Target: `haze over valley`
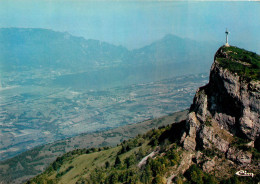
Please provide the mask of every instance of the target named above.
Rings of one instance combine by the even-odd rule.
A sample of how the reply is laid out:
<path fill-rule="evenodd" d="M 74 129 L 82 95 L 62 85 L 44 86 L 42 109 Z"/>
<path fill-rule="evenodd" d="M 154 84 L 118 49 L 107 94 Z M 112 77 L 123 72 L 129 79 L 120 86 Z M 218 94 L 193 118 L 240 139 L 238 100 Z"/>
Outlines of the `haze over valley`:
<path fill-rule="evenodd" d="M 64 33 L 60 33 L 41 29 L 16 29 L 0 29 L 1 37 L 2 58 L 8 58 L 9 63 L 1 61 L 2 72 L 1 77 L 1 110 L 0 114 L 1 120 L 1 159 L 5 159 L 38 145 L 73 136 L 82 133 L 104 130 L 153 118 L 162 116 L 188 107 L 197 87 L 208 82 L 207 73 L 202 74 L 198 72 L 207 71 L 210 65 L 206 62 L 202 65 L 198 65 L 205 57 L 210 60 L 208 53 L 200 56 L 201 60 L 194 60 L 189 58 L 194 58 L 201 49 L 210 49 L 209 45 L 204 45 L 188 39 L 182 39 L 172 35 L 167 35 L 163 39 L 141 49 L 130 51 L 125 48 L 94 40 L 87 40 Z M 178 48 L 180 44 L 186 45 L 185 50 Z M 180 51 L 171 53 L 171 49 Z M 167 51 L 167 57 L 163 57 Z"/>

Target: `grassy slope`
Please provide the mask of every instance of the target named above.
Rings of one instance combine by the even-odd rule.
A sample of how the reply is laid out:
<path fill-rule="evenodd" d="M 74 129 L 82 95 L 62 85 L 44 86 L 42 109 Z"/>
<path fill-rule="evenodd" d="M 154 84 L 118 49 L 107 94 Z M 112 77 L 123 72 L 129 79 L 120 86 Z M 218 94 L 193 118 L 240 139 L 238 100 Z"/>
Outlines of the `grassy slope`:
<path fill-rule="evenodd" d="M 157 130 L 152 130 L 144 135 L 140 135 L 133 139 L 126 141 L 115 147 L 107 149 L 105 148 L 101 151 L 92 149 L 89 154 L 87 150 L 85 150 L 76 152 L 72 153 L 67 153 L 58 168 L 56 169 L 53 168 L 53 164 L 42 174 L 33 179 L 29 183 L 42 183 L 46 182 L 61 183 L 66 183 L 70 184 L 78 182 L 83 182 L 83 183 L 88 181 L 92 182 L 93 175 L 96 171 L 94 170 L 99 170 L 100 174 L 102 172 L 101 170 L 105 171 L 107 177 L 114 172 L 122 173 L 123 172 L 127 172 L 130 170 L 138 171 L 137 163 L 146 155 L 153 151 L 158 149 L 158 142 L 154 143 L 148 140 L 155 140 L 159 138 L 165 130 L 169 130 L 170 125 L 169 127 L 164 127 Z M 127 167 L 124 161 L 134 155 L 135 158 L 131 165 L 132 166 Z M 122 163 L 118 166 L 114 165 L 117 156 L 119 157 Z M 107 169 L 105 166 L 106 161 L 110 163 L 110 165 Z M 168 147 L 172 145 L 168 142 Z M 123 147 L 128 148 L 124 151 Z M 137 155 L 141 154 L 136 159 Z M 70 166 L 72 168 L 69 171 Z M 134 175 L 138 175 L 136 172 Z M 60 177 L 59 172 L 61 175 Z M 110 181 L 107 182 L 110 183 Z"/>
<path fill-rule="evenodd" d="M 61 178 L 60 183 L 74 183 L 78 180 L 80 176 L 86 177 L 85 171 L 89 172 L 95 168 L 94 166 L 98 167 L 104 165 L 105 161 L 109 161 L 110 162 L 114 161 L 117 151 L 118 153 L 119 148 L 118 147 L 111 149 L 100 152 L 90 153 L 92 154 L 84 154 L 79 156 L 75 159 L 74 159 L 70 162 L 67 163 L 62 166 L 60 170 L 61 172 L 64 171 L 71 165 L 75 166 L 69 173 L 64 175 L 65 176 Z M 52 176 L 55 177 L 56 173 Z"/>
<path fill-rule="evenodd" d="M 221 55 L 217 55 L 216 59 L 221 66 L 230 70 L 231 72 L 236 73 L 242 77 L 248 80 L 260 80 L 260 57 L 258 54 L 238 48 L 233 46 L 227 47 L 225 47 L 225 46 L 221 48 L 222 50 L 226 55 L 227 56 Z"/>
<path fill-rule="evenodd" d="M 157 119 L 149 120 L 142 122 L 121 127 L 103 132 L 99 132 L 90 134 L 85 134 L 64 140 L 59 141 L 49 144 L 38 147 L 23 153 L 11 159 L 1 162 L 0 163 L 0 181 L 3 181 L 5 183 L 21 183 L 30 178 L 42 172 L 52 162 L 59 156 L 67 152 L 77 149 L 95 147 L 110 146 L 114 146 L 124 140 L 135 137 L 139 134 L 143 134 L 150 129 L 180 121 L 185 119 L 188 111 L 186 109 L 185 111 L 177 112 Z"/>
<path fill-rule="evenodd" d="M 198 164 L 194 164 L 190 167 L 187 157 L 193 153 L 183 150 L 178 144 L 178 140 L 174 139 L 173 131 L 178 127 L 175 125 L 168 125 L 168 126 L 148 131 L 145 135 L 139 135 L 135 138 L 126 141 L 115 147 L 111 148 L 75 150 L 60 157 L 42 174 L 29 181 L 28 184 L 42 184 L 47 183 L 72 184 L 101 183 L 105 184 L 128 183 L 153 183 L 162 184 L 166 182 L 173 174 L 178 176 L 174 178 L 174 182 L 187 184 L 196 183 L 204 184 L 205 183 L 215 184 L 222 183 L 234 183 L 238 184 L 253 183 L 257 183 L 259 179 L 259 174 L 253 178 L 249 177 L 238 177 L 234 174 L 237 170 L 235 165 L 231 166 L 229 161 L 225 160 L 223 154 L 212 151 L 210 153 L 206 152 L 204 156 L 215 160 L 216 164 L 216 170 L 211 172 L 211 174 L 202 171 L 202 165 Z M 147 155 L 152 152 L 157 152 L 153 158 L 148 160 L 142 167 L 138 167 L 138 163 Z M 122 163 L 117 164 L 115 160 L 118 157 Z M 186 166 L 187 170 L 182 176 L 181 172 Z M 181 124 L 185 126 L 184 120 Z M 110 164 L 106 167 L 106 162 Z"/>
<path fill-rule="evenodd" d="M 118 152 L 119 152 L 121 148 L 122 147 L 119 146 L 106 150 L 89 154 L 84 154 L 74 158 L 66 163 L 61 167 L 60 172 L 65 171 L 71 166 L 76 166 L 72 169 L 59 180 L 59 183 L 64 183 L 71 184 L 75 183 L 82 178 L 88 178 L 90 173 L 96 168 L 105 167 L 105 162 L 114 163 Z M 139 149 L 141 147 L 137 147 L 128 152 L 124 154 L 120 155 L 120 159 L 123 160 L 131 155 Z M 149 147 L 146 143 L 141 146 L 144 149 L 148 149 Z M 54 171 L 54 174 L 49 178 L 54 178 L 58 175 Z"/>

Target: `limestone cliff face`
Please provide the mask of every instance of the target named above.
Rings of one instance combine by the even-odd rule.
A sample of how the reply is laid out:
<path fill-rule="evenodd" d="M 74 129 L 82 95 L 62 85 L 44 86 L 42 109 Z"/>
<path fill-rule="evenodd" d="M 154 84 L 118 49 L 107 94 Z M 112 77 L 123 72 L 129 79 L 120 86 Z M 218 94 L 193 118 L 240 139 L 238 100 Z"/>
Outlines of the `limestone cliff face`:
<path fill-rule="evenodd" d="M 249 162 L 251 157 L 248 153 L 234 154 L 240 152 L 230 145 L 236 136 L 248 141 L 250 146 L 257 146 L 256 142 L 259 140 L 260 126 L 260 80 L 251 79 L 235 72 L 231 69 L 222 65 L 220 61 L 224 60 L 232 62 L 237 62 L 243 68 L 244 64 L 246 68 L 250 63 L 243 62 L 243 60 L 234 60 L 230 55 L 231 52 L 237 55 L 237 53 L 224 47 L 221 47 L 217 52 L 214 58 L 214 62 L 211 68 L 210 75 L 210 79 L 208 84 L 198 89 L 197 91 L 186 122 L 186 130 L 183 134 L 181 142 L 186 150 L 194 150 L 198 148 L 208 149 L 215 148 L 222 152 L 225 152 L 228 157 L 234 157 L 233 160 L 237 159 L 244 163 Z M 238 159 L 242 155 L 243 159 Z"/>
<path fill-rule="evenodd" d="M 220 67 L 216 61 L 212 67 L 211 71 L 209 87 L 210 91 L 209 96 L 210 97 L 208 105 L 209 112 L 212 114 L 214 119 L 222 126 L 226 129 L 235 134 L 241 133 L 251 140 L 255 140 L 259 136 L 260 126 L 259 118 L 260 110 L 260 81 L 247 81 L 241 80 L 239 76 L 233 74 L 226 69 Z"/>

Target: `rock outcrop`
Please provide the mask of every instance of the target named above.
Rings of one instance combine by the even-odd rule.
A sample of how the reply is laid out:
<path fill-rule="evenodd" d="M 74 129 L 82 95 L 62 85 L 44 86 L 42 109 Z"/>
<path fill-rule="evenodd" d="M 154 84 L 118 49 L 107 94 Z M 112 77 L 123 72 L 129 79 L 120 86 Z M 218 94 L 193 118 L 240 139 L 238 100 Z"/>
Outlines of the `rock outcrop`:
<path fill-rule="evenodd" d="M 191 105 L 190 112 L 186 121 L 186 131 L 182 134 L 181 142 L 186 150 L 211 149 L 216 149 L 226 154 L 228 159 L 244 164 L 250 163 L 251 161 L 252 154 L 237 149 L 232 143 L 237 139 L 242 139 L 247 141 L 249 146 L 253 147 L 254 145 L 258 150 L 259 142 L 258 144 L 260 129 L 260 84 L 258 71 L 259 72 L 260 57 L 256 54 L 234 47 L 221 47 L 215 55 L 213 64 L 211 68 L 209 83 L 205 86 L 198 89 L 194 98 L 193 104 Z M 250 75 L 254 76 L 251 79 Z"/>

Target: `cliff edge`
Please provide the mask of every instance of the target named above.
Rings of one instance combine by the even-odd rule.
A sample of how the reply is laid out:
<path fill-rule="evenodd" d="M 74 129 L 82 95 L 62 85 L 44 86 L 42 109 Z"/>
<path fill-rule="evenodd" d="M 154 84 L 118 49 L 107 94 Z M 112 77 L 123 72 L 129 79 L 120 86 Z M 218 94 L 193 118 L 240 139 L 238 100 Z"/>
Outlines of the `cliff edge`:
<path fill-rule="evenodd" d="M 227 158 L 242 164 L 247 164 L 251 163 L 252 155 L 247 148 L 253 148 L 259 149 L 260 117 L 259 119 L 260 111 L 260 56 L 256 54 L 233 46 L 227 47 L 224 46 L 219 48 L 215 55 L 213 64 L 211 68 L 209 83 L 197 90 L 186 122 L 186 128 L 182 135 L 181 142 L 186 150 L 196 150 L 215 149 L 223 153 L 224 152 Z M 243 147 L 245 149 L 239 149 Z"/>

